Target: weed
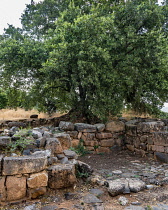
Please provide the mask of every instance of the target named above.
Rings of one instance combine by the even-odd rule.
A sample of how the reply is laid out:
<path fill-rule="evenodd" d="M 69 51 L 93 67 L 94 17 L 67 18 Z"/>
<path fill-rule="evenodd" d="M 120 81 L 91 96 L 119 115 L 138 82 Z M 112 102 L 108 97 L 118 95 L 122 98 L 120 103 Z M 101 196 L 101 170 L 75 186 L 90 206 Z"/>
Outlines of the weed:
<path fill-rule="evenodd" d="M 76 152 L 79 156 L 83 156 L 90 153 L 88 150 L 87 151 L 83 144 L 83 139 L 80 139 L 78 146 L 74 148 L 72 147 L 69 149 Z"/>
<path fill-rule="evenodd" d="M 100 152 L 100 153 L 97 154 L 99 155 L 104 155 L 105 153 L 104 152 Z"/>

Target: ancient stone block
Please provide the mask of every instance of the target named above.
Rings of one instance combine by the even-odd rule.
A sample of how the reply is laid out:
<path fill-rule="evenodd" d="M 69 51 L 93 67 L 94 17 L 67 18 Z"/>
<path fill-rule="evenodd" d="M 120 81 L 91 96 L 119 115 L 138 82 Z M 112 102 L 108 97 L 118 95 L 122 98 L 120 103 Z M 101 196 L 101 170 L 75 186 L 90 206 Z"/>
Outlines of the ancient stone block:
<path fill-rule="evenodd" d="M 96 149 L 92 146 L 86 146 L 86 150 L 89 151 L 94 151 Z"/>
<path fill-rule="evenodd" d="M 137 134 L 137 125 L 129 124 L 126 123 L 125 127 L 126 131 L 126 134 L 133 136 L 136 136 Z"/>
<path fill-rule="evenodd" d="M 138 137 L 136 138 L 135 139 L 133 143 L 135 147 L 135 148 L 139 148 L 140 146 L 140 141 Z"/>
<path fill-rule="evenodd" d="M 163 152 L 164 154 L 165 151 L 164 146 L 161 146 L 155 145 L 155 151 L 158 152 Z"/>
<path fill-rule="evenodd" d="M 45 156 L 40 157 L 32 156 L 22 156 L 20 157 L 6 157 L 4 158 L 3 169 L 3 175 L 11 175 L 20 174 L 29 173 L 38 172 L 44 170 L 47 166 L 47 157 Z"/>
<path fill-rule="evenodd" d="M 76 131 L 67 131 L 66 133 L 70 135 L 71 138 L 76 139 L 77 139 L 78 135 L 78 132 Z"/>
<path fill-rule="evenodd" d="M 65 156 L 69 159 L 77 159 L 78 156 L 77 156 L 76 152 L 69 150 L 64 150 L 63 152 Z"/>
<path fill-rule="evenodd" d="M 57 189 L 69 187 L 73 186 L 76 182 L 75 170 L 75 166 L 70 164 L 67 164 L 63 165 L 59 164 L 59 165 L 52 166 L 49 168 L 48 169 L 49 173 L 48 171 L 49 178 L 48 183 L 49 187 L 53 189 Z"/>
<path fill-rule="evenodd" d="M 0 201 L 5 201 L 6 199 L 6 194 L 5 181 L 5 177 L 0 177 Z"/>
<path fill-rule="evenodd" d="M 166 163 L 168 163 L 168 154 L 163 153 L 159 152 L 155 152 L 154 155 L 156 160 L 157 159 L 159 161 Z"/>
<path fill-rule="evenodd" d="M 38 187 L 40 188 L 30 189 L 29 190 L 29 197 L 33 199 L 37 198 L 42 195 L 44 195 L 47 191 L 46 187 Z"/>
<path fill-rule="evenodd" d="M 8 136 L 0 136 L 0 148 L 8 146 L 11 141 L 11 138 Z"/>
<path fill-rule="evenodd" d="M 84 145 L 86 146 L 90 146 L 93 147 L 98 145 L 98 142 L 93 140 L 94 141 L 84 141 Z"/>
<path fill-rule="evenodd" d="M 27 184 L 29 188 L 38 188 L 43 186 L 47 186 L 48 180 L 48 173 L 45 171 L 42 172 L 29 175 L 31 176 L 27 179 Z"/>
<path fill-rule="evenodd" d="M 71 147 L 71 138 L 69 134 L 61 133 L 57 133 L 59 134 L 54 134 L 54 137 L 58 139 L 61 144 L 63 150 L 68 149 Z"/>
<path fill-rule="evenodd" d="M 105 128 L 105 124 L 98 123 L 98 124 L 93 125 L 96 126 L 98 132 L 103 132 Z"/>
<path fill-rule="evenodd" d="M 147 139 L 150 137 L 147 135 L 144 135 L 140 136 L 140 142 L 143 143 L 147 143 Z"/>
<path fill-rule="evenodd" d="M 79 141 L 80 140 L 82 136 L 82 132 L 79 132 L 77 138 L 78 136 Z"/>
<path fill-rule="evenodd" d="M 77 139 L 73 139 L 71 142 L 71 146 L 75 148 L 76 147 L 79 145 L 79 140 Z"/>
<path fill-rule="evenodd" d="M 71 122 L 60 121 L 59 126 L 59 128 L 65 131 L 73 131 L 74 129 L 74 124 Z"/>
<path fill-rule="evenodd" d="M 147 136 L 147 143 L 151 145 L 154 144 L 153 137 L 151 136 Z"/>
<path fill-rule="evenodd" d="M 85 140 L 83 141 L 90 140 L 94 140 L 95 138 L 95 133 L 83 133 L 81 137 L 81 139 Z"/>
<path fill-rule="evenodd" d="M 110 151 L 111 151 L 109 147 L 99 147 L 97 148 L 96 149 L 96 153 L 110 153 Z"/>
<path fill-rule="evenodd" d="M 168 146 L 168 132 L 154 132 L 153 135 L 152 134 L 154 144 L 157 145 Z"/>
<path fill-rule="evenodd" d="M 112 133 L 97 133 L 96 136 L 97 139 L 105 139 L 112 138 Z"/>
<path fill-rule="evenodd" d="M 115 142 L 115 140 L 113 139 L 109 139 L 105 140 L 101 140 L 100 142 L 100 146 L 105 147 L 110 147 L 114 146 Z"/>
<path fill-rule="evenodd" d="M 9 122 L 8 125 L 9 128 L 11 128 L 15 126 L 21 128 L 25 128 L 26 127 L 26 123 L 20 122 Z"/>
<path fill-rule="evenodd" d="M 6 184 L 7 192 L 7 201 L 19 200 L 20 199 L 24 198 L 26 195 L 26 177 L 21 177 L 11 176 L 7 176 Z"/>
<path fill-rule="evenodd" d="M 112 121 L 108 122 L 105 126 L 105 130 L 113 132 L 121 132 L 125 131 L 125 123 L 121 121 Z"/>
<path fill-rule="evenodd" d="M 51 155 L 61 154 L 63 151 L 60 141 L 56 138 L 47 138 L 46 140 L 46 144 L 45 149 L 50 150 L 51 150 Z"/>
<path fill-rule="evenodd" d="M 75 130 L 77 130 L 79 132 L 87 132 L 85 133 L 89 132 L 87 133 L 92 132 L 96 132 L 97 130 L 96 126 L 94 125 L 87 124 L 83 123 L 77 123 L 73 124 L 75 125 Z"/>
<path fill-rule="evenodd" d="M 153 122 L 140 122 L 137 126 L 137 132 L 140 133 L 149 133 L 163 130 L 164 128 L 164 123 L 161 121 L 157 121 Z"/>

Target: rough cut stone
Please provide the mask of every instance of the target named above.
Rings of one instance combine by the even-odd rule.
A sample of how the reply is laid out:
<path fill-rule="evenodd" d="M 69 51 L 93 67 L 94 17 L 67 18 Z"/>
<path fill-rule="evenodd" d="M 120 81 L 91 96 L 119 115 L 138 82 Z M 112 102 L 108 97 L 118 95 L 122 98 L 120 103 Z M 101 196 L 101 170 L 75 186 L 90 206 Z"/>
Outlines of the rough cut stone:
<path fill-rule="evenodd" d="M 50 166 L 52 167 L 48 168 L 49 172 L 48 171 L 49 178 L 48 183 L 49 187 L 53 189 L 57 189 L 69 187 L 73 186 L 76 182 L 77 180 L 75 174 L 75 166 L 70 164 L 66 164 L 64 165 L 58 164 L 60 165 Z"/>
<path fill-rule="evenodd" d="M 70 135 L 70 137 L 74 139 L 74 138 L 77 139 L 78 137 L 78 132 L 76 131 L 67 131 L 66 133 Z"/>
<path fill-rule="evenodd" d="M 64 150 L 63 152 L 65 156 L 69 159 L 77 159 L 78 156 L 77 156 L 76 152 L 69 150 Z"/>
<path fill-rule="evenodd" d="M 90 140 L 94 140 L 95 138 L 95 133 L 83 133 L 81 137 L 81 139 L 83 139 L 85 141 Z"/>
<path fill-rule="evenodd" d="M 105 128 L 105 124 L 98 123 L 98 124 L 93 125 L 96 126 L 98 132 L 103 132 Z"/>
<path fill-rule="evenodd" d="M 74 124 L 75 126 L 75 130 L 77 130 L 79 132 L 87 132 L 85 133 L 89 132 L 87 133 L 92 132 L 96 132 L 97 130 L 96 126 L 94 125 L 87 124 L 83 123 L 78 123 Z"/>
<path fill-rule="evenodd" d="M 137 125 L 137 132 L 140 133 L 149 133 L 158 131 L 162 131 L 164 128 L 164 122 L 160 121 L 156 121 L 154 122 L 142 122 Z"/>
<path fill-rule="evenodd" d="M 162 162 L 167 163 L 168 163 L 168 154 L 163 153 L 159 152 L 155 152 L 155 154 L 154 154 L 156 159 Z"/>
<path fill-rule="evenodd" d="M 54 137 L 58 139 L 61 144 L 61 145 L 63 149 L 63 150 L 68 149 L 71 147 L 71 138 L 69 134 L 61 133 L 57 133 L 59 134 L 54 134 Z"/>
<path fill-rule="evenodd" d="M 112 133 L 97 133 L 96 136 L 97 139 L 107 139 L 112 137 Z"/>
<path fill-rule="evenodd" d="M 0 177 L 0 201 L 5 201 L 6 197 L 5 183 L 5 177 Z"/>
<path fill-rule="evenodd" d="M 0 147 L 4 147 L 8 146 L 11 141 L 11 138 L 8 136 L 0 136 Z"/>
<path fill-rule="evenodd" d="M 15 127 L 24 128 L 26 127 L 26 123 L 20 122 L 9 122 L 8 125 L 9 128 L 11 128 L 15 126 Z"/>
<path fill-rule="evenodd" d="M 103 147 L 110 147 L 114 146 L 115 142 L 115 140 L 113 139 L 109 139 L 105 140 L 101 140 L 100 142 L 100 145 Z"/>
<path fill-rule="evenodd" d="M 126 123 L 125 127 L 126 129 L 126 134 L 134 136 L 138 135 L 137 134 L 137 125 L 129 124 Z"/>
<path fill-rule="evenodd" d="M 110 151 L 110 148 L 104 147 L 100 147 L 96 149 L 96 153 L 110 153 L 111 149 Z"/>
<path fill-rule="evenodd" d="M 137 179 L 133 178 L 135 179 L 127 178 L 128 184 L 129 182 L 129 187 L 131 192 L 135 192 L 135 193 L 145 189 L 146 185 L 143 181 L 139 179 Z"/>
<path fill-rule="evenodd" d="M 46 187 L 41 187 L 34 189 L 30 189 L 29 192 L 29 197 L 33 199 L 38 198 L 40 196 L 45 194 L 47 190 Z"/>
<path fill-rule="evenodd" d="M 44 170 L 47 166 L 47 157 L 45 156 L 41 157 L 31 156 L 22 156 L 20 157 L 6 157 L 4 158 L 3 171 L 3 175 L 11 175 L 20 174 L 29 173 L 38 172 Z"/>
<path fill-rule="evenodd" d="M 73 139 L 71 142 L 71 146 L 75 148 L 76 147 L 78 146 L 80 141 L 78 140 L 80 139 Z"/>
<path fill-rule="evenodd" d="M 47 186 L 48 180 L 48 173 L 45 171 L 42 172 L 33 174 L 30 175 L 30 178 L 27 179 L 27 184 L 29 188 L 37 188 L 45 186 Z"/>
<path fill-rule="evenodd" d="M 60 129 L 66 131 L 73 131 L 74 129 L 74 124 L 71 122 L 60 121 L 59 126 Z"/>
<path fill-rule="evenodd" d="M 46 144 L 45 149 L 50 150 L 51 150 L 51 155 L 61 154 L 63 151 L 62 147 L 59 140 L 56 138 L 47 138 L 46 140 Z"/>
<path fill-rule="evenodd" d="M 19 200 L 20 199 L 25 197 L 26 195 L 26 177 L 21 177 L 11 176 L 7 176 L 6 184 L 7 192 L 7 201 Z"/>
<path fill-rule="evenodd" d="M 98 142 L 93 140 L 91 141 L 86 141 L 88 140 L 84 141 L 84 146 L 92 146 L 90 147 L 98 146 Z"/>
<path fill-rule="evenodd" d="M 125 123 L 121 121 L 111 121 L 107 123 L 105 129 L 105 130 L 113 132 L 120 132 L 125 131 Z"/>
<path fill-rule="evenodd" d="M 76 169 L 79 173 L 83 174 L 87 174 L 89 176 L 93 173 L 93 169 L 90 167 L 91 166 L 81 161 L 78 161 L 76 165 Z"/>
<path fill-rule="evenodd" d="M 108 191 L 111 196 L 115 196 L 123 193 L 125 189 L 125 186 L 127 182 L 125 179 L 116 179 L 118 180 L 108 181 Z"/>
<path fill-rule="evenodd" d="M 153 141 L 155 145 L 166 146 L 168 146 L 168 132 L 154 132 L 152 136 L 153 137 Z"/>
<path fill-rule="evenodd" d="M 108 191 L 111 196 L 114 196 L 124 193 L 125 189 L 128 188 L 129 188 L 131 192 L 138 192 L 145 189 L 145 185 L 146 186 L 144 182 L 139 179 L 134 178 L 130 179 L 132 178 L 120 178 L 122 179 L 118 179 L 111 181 L 106 182 L 106 184 L 108 187 Z"/>

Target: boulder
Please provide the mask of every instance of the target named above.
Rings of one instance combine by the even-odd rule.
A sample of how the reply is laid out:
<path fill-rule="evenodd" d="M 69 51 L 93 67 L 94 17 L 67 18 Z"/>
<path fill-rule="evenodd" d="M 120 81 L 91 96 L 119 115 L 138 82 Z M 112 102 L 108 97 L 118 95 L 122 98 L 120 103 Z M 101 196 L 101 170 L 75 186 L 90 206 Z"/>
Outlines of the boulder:
<path fill-rule="evenodd" d="M 46 144 L 45 149 L 50 150 L 51 150 L 51 155 L 55 156 L 57 154 L 61 154 L 63 151 L 62 147 L 59 140 L 56 138 L 47 138 L 46 140 Z"/>
<path fill-rule="evenodd" d="M 44 170 L 47 166 L 48 161 L 47 160 L 47 156 L 22 156 L 20 157 L 6 157 L 4 158 L 3 169 L 3 175 L 10 175 L 21 174 L 37 172 Z"/>
<path fill-rule="evenodd" d="M 21 199 L 25 197 L 26 195 L 26 177 L 20 176 L 22 177 L 12 176 L 7 176 L 6 184 L 7 194 L 7 201 L 12 201 Z"/>
<path fill-rule="evenodd" d="M 97 130 L 97 129 L 95 125 L 92 125 L 84 123 L 76 123 L 74 124 L 75 126 L 75 130 L 77 130 L 79 132 L 87 132 L 85 133 L 96 132 Z"/>
<path fill-rule="evenodd" d="M 69 134 L 61 133 L 57 133 L 59 134 L 54 134 L 54 137 L 58 139 L 61 144 L 61 145 L 63 149 L 63 150 L 68 149 L 71 147 L 71 138 Z"/>
<path fill-rule="evenodd" d="M 125 123 L 121 121 L 111 121 L 107 123 L 106 122 L 105 129 L 106 131 L 115 132 L 121 132 L 125 131 Z"/>
<path fill-rule="evenodd" d="M 31 174 L 29 178 L 27 180 L 27 184 L 29 188 L 37 188 L 45 186 L 47 186 L 48 180 L 48 173 L 45 171 L 37 173 L 34 174 Z"/>
<path fill-rule="evenodd" d="M 142 180 L 133 178 L 132 179 L 130 178 L 126 178 L 129 184 L 129 187 L 131 192 L 135 192 L 135 193 L 145 189 L 146 185 Z"/>
<path fill-rule="evenodd" d="M 60 121 L 59 126 L 60 129 L 66 131 L 73 131 L 74 129 L 74 124 L 71 122 Z"/>
<path fill-rule="evenodd" d="M 75 174 L 75 165 L 69 164 L 61 165 L 63 164 L 57 164 L 59 165 L 50 166 L 52 167 L 48 168 L 48 176 L 49 174 L 48 184 L 50 188 L 55 189 L 65 188 L 74 186 L 77 180 Z"/>

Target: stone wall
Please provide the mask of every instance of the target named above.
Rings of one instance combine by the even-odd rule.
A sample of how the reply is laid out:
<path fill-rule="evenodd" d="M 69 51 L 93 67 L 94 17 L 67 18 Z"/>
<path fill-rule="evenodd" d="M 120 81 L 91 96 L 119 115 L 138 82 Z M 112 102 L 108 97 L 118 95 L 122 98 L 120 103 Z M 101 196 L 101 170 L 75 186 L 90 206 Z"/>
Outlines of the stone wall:
<path fill-rule="evenodd" d="M 137 119 L 135 120 L 129 121 L 125 123 L 125 129 L 126 127 L 125 136 L 126 136 L 125 140 L 125 144 L 128 149 L 137 154 L 141 154 L 142 156 L 149 155 L 153 155 L 157 158 L 160 159 L 161 156 L 164 157 L 165 161 L 163 162 L 167 162 L 166 159 L 165 159 L 168 155 L 168 129 L 167 125 L 168 121 L 166 120 L 160 120 L 154 119 L 156 120 L 148 119 Z"/>

